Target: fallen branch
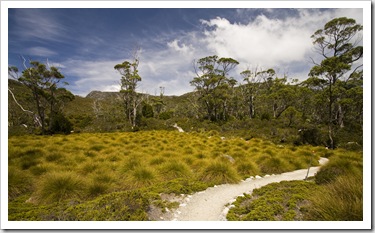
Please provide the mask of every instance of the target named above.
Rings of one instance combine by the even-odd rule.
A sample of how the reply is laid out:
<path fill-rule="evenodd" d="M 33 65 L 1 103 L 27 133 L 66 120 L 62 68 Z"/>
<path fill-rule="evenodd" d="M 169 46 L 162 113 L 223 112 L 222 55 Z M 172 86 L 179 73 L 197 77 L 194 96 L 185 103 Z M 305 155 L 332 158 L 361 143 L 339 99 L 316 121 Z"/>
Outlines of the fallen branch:
<path fill-rule="evenodd" d="M 23 111 L 33 115 L 34 122 L 35 124 L 40 126 L 41 127 L 42 125 L 37 115 L 33 112 L 29 110 L 24 109 L 22 105 L 18 103 L 18 102 L 15 97 L 12 91 L 8 88 L 8 90 L 12 96 L 14 101 L 15 101 L 15 102 L 21 109 Z"/>

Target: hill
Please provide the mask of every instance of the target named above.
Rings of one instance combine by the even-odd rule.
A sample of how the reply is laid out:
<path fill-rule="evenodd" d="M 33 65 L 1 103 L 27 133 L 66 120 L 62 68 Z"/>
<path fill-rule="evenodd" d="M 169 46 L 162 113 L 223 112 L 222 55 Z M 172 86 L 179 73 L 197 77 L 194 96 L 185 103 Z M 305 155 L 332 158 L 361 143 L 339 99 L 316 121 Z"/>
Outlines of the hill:
<path fill-rule="evenodd" d="M 62 111 L 71 122 L 75 132 L 87 132 L 129 130 L 129 126 L 124 111 L 122 94 L 118 92 L 91 91 L 86 97 L 76 95 L 72 101 L 64 103 L 62 107 Z M 31 91 L 25 86 L 16 80 L 8 79 L 8 85 L 10 92 L 8 92 L 8 107 L 9 127 L 10 135 L 16 134 L 31 133 L 33 124 L 31 112 L 37 112 Z M 193 97 L 194 93 L 188 93 L 181 96 L 157 96 L 146 94 L 142 94 L 143 105 L 147 104 L 152 106 L 156 118 L 159 119 L 167 120 L 173 117 L 181 117 L 188 113 L 190 102 Z M 149 126 L 147 126 L 147 119 L 144 119 L 142 126 L 148 128 L 158 126 L 149 121 Z M 172 123 L 170 125 L 163 123 L 160 127 L 165 129 L 171 127 Z"/>

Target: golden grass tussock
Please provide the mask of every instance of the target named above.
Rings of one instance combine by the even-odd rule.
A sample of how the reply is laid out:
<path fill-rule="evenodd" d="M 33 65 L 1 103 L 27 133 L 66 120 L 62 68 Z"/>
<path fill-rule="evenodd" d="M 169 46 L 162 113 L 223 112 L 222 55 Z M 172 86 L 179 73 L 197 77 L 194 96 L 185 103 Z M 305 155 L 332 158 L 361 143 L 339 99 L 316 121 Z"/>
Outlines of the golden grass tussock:
<path fill-rule="evenodd" d="M 308 218 L 310 219 L 324 221 L 363 221 L 363 178 L 361 174 L 357 173 L 340 176 L 333 182 L 329 183 L 318 189 L 310 199 L 311 203 Z"/>
<path fill-rule="evenodd" d="M 42 177 L 36 186 L 36 190 L 34 198 L 38 203 L 50 203 L 63 201 L 67 199 L 76 198 L 80 198 L 84 196 L 85 192 L 86 184 L 85 180 L 74 172 L 59 172 L 56 171 L 49 173 Z"/>
<path fill-rule="evenodd" d="M 32 175 L 27 172 L 21 170 L 14 167 L 9 167 L 8 172 L 8 200 L 11 200 L 25 193 L 28 193 L 33 191 L 34 184 Z"/>
<path fill-rule="evenodd" d="M 179 160 L 171 160 L 162 164 L 162 165 L 159 170 L 159 172 L 163 177 L 164 180 L 171 180 L 177 178 L 190 178 L 193 174 L 190 167 L 184 162 Z"/>
<path fill-rule="evenodd" d="M 80 198 L 84 200 L 117 190 L 124 190 L 142 188 L 146 188 L 152 185 L 181 178 L 198 182 L 205 182 L 210 185 L 237 182 L 242 178 L 263 173 L 278 173 L 307 167 L 311 153 L 306 151 L 317 150 L 313 157 L 313 163 L 317 163 L 317 158 L 326 151 L 319 148 L 303 147 L 293 150 L 289 147 L 281 148 L 272 143 L 255 138 L 248 141 L 235 137 L 222 139 L 217 133 L 212 135 L 205 133 L 181 133 L 173 131 L 141 131 L 143 132 L 113 133 L 85 133 L 66 135 L 44 136 L 19 136 L 9 138 L 9 197 L 13 198 L 23 194 L 33 195 L 41 201 L 45 199 L 49 203 L 71 198 Z M 347 155 L 348 159 L 359 164 L 362 162 L 355 159 L 354 153 Z"/>
<path fill-rule="evenodd" d="M 240 181 L 240 177 L 235 169 L 231 166 L 229 162 L 217 161 L 215 161 L 211 163 L 201 172 L 200 176 L 200 180 L 209 183 L 219 184 L 230 183 L 236 183 Z"/>

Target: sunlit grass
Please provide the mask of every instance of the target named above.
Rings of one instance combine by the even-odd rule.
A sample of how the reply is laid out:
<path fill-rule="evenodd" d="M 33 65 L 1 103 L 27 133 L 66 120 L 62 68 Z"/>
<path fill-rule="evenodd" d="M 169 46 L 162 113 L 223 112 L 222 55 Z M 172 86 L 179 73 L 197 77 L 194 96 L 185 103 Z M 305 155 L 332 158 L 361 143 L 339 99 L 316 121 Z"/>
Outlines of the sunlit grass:
<path fill-rule="evenodd" d="M 234 183 L 251 176 L 285 172 L 308 167 L 310 160 L 313 166 L 318 164 L 319 156 L 330 154 L 323 148 L 306 146 L 298 147 L 288 146 L 282 147 L 270 142 L 255 138 L 247 141 L 239 138 L 221 138 L 218 132 L 198 133 L 181 133 L 173 131 L 141 131 L 125 133 L 86 133 L 66 135 L 42 136 L 19 136 L 9 138 L 9 192 L 8 197 L 12 199 L 24 194 L 31 196 L 40 202 L 51 203 L 72 199 L 78 199 L 82 201 L 90 200 L 99 196 L 113 192 L 158 186 L 163 183 L 181 179 L 187 180 L 189 184 L 204 183 L 208 185 L 216 185 L 226 183 Z M 354 152 L 347 153 L 337 152 L 345 155 L 351 162 L 361 165 Z M 191 190 L 189 186 L 184 189 Z"/>
<path fill-rule="evenodd" d="M 74 198 L 81 198 L 84 193 L 85 187 L 85 183 L 84 179 L 73 172 L 52 172 L 47 174 L 39 181 L 36 189 L 35 198 L 39 203 L 50 203 L 63 201 L 67 199 Z"/>

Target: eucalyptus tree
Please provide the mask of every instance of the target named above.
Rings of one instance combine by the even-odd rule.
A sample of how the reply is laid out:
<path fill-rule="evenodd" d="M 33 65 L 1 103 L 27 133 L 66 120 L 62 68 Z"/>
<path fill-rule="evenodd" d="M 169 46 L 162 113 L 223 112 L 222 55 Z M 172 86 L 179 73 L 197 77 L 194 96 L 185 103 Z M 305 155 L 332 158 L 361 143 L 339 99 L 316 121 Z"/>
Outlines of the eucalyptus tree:
<path fill-rule="evenodd" d="M 75 97 L 71 93 L 64 88 L 59 87 L 59 83 L 64 77 L 56 67 L 43 64 L 37 61 L 30 61 L 30 67 L 27 67 L 24 59 L 24 69 L 21 76 L 16 78 L 17 80 L 31 90 L 37 112 L 37 116 L 35 119 L 40 126 L 42 135 L 47 132 L 47 125 L 50 132 L 53 133 L 52 128 L 55 123 L 56 126 L 55 117 L 61 119 L 62 114 L 60 108 L 63 102 L 67 100 L 71 100 Z M 8 67 L 8 73 L 15 78 L 14 74 L 18 73 L 18 67 Z M 64 122 L 67 119 L 63 118 Z"/>
<path fill-rule="evenodd" d="M 225 120 L 227 119 L 228 109 L 229 109 L 228 102 L 233 92 L 233 88 L 237 82 L 234 78 L 228 77 L 229 72 L 237 66 L 239 62 L 231 58 L 220 58 L 215 55 L 199 59 L 198 61 L 194 61 L 194 66 L 196 77 L 189 83 L 194 86 L 199 95 L 199 100 L 203 103 L 206 113 L 206 117 L 212 121 Z"/>
<path fill-rule="evenodd" d="M 142 79 L 138 72 L 139 59 L 138 54 L 138 49 L 133 55 L 133 61 L 125 61 L 122 63 L 115 65 L 114 68 L 116 70 L 121 74 L 121 89 L 120 91 L 123 95 L 125 111 L 128 119 L 133 129 L 137 126 L 137 110 L 142 101 L 141 95 L 136 92 L 137 85 Z"/>
<path fill-rule="evenodd" d="M 334 147 L 334 126 L 344 127 L 344 114 L 342 100 L 349 88 L 348 84 L 361 73 L 363 65 L 361 61 L 363 54 L 363 47 L 359 45 L 361 40 L 361 36 L 359 32 L 363 29 L 362 25 L 356 23 L 354 19 L 343 17 L 336 18 L 326 23 L 323 29 L 317 30 L 311 37 L 317 53 L 322 56 L 322 61 L 319 63 L 314 62 L 315 66 L 310 71 L 309 76 L 320 80 L 324 87 L 324 95 L 326 99 L 328 134 L 330 141 L 330 148 Z"/>
<path fill-rule="evenodd" d="M 260 93 L 262 84 L 264 82 L 268 82 L 268 80 L 273 78 L 272 77 L 275 75 L 275 71 L 272 69 L 262 70 L 258 70 L 258 67 L 252 71 L 248 69 L 244 70 L 240 74 L 245 82 L 245 84 L 241 86 L 244 91 L 245 103 L 247 104 L 248 108 L 248 115 L 250 118 L 254 118 L 256 114 L 256 103 L 256 99 Z"/>

